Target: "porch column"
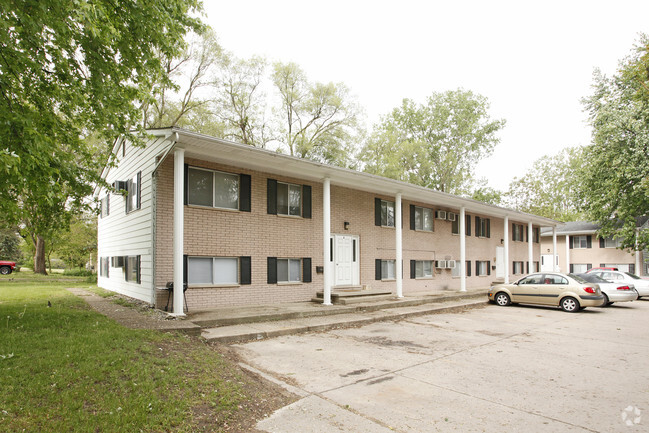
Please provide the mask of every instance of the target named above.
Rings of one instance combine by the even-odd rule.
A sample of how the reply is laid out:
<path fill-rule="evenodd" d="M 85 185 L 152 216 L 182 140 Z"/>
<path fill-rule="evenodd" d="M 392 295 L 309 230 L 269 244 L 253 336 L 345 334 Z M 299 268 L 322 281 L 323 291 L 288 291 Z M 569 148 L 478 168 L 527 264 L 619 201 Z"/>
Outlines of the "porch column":
<path fill-rule="evenodd" d="M 330 211 L 331 213 L 330 196 L 330 179 L 325 177 L 323 184 L 323 265 L 324 270 L 323 279 L 324 284 L 323 291 L 323 305 L 332 305 L 331 298 L 331 292 L 332 272 L 330 260 L 331 254 L 331 246 L 330 244 L 331 234 Z"/>
<path fill-rule="evenodd" d="M 557 272 L 559 271 L 558 266 L 558 260 L 557 241 L 556 226 L 553 226 L 553 248 L 552 253 L 553 251 L 553 257 L 552 268 L 553 272 Z"/>
<path fill-rule="evenodd" d="M 466 257 L 466 226 L 465 211 L 465 207 L 461 207 L 460 212 L 459 230 L 460 232 L 460 264 L 459 262 L 460 270 L 460 292 L 466 292 L 466 263 L 465 265 Z"/>
<path fill-rule="evenodd" d="M 528 253 L 529 273 L 535 272 L 533 266 L 533 227 L 532 222 L 528 222 Z"/>
<path fill-rule="evenodd" d="M 566 259 L 565 263 L 566 267 L 563 271 L 565 273 L 569 273 L 570 271 L 570 236 L 566 234 L 565 238 L 566 248 L 565 246 L 566 252 Z"/>
<path fill-rule="evenodd" d="M 176 148 L 174 152 L 174 188 L 173 211 L 173 282 L 174 286 L 173 295 L 173 315 L 178 316 L 184 316 L 184 307 L 183 303 L 184 297 L 184 262 L 183 258 L 184 250 L 184 193 L 185 189 L 184 182 L 184 149 L 180 148 Z"/>
<path fill-rule="evenodd" d="M 504 248 L 504 272 L 505 284 L 508 284 L 510 282 L 509 277 L 510 274 L 509 269 L 509 216 L 505 216 L 504 221 L 504 236 L 503 240 Z"/>
<path fill-rule="evenodd" d="M 395 262 L 397 297 L 399 298 L 403 298 L 403 290 L 402 286 L 403 282 L 402 245 L 402 204 L 401 200 L 402 196 L 401 193 L 397 193 L 395 201 L 395 211 L 396 253 L 396 258 Z"/>

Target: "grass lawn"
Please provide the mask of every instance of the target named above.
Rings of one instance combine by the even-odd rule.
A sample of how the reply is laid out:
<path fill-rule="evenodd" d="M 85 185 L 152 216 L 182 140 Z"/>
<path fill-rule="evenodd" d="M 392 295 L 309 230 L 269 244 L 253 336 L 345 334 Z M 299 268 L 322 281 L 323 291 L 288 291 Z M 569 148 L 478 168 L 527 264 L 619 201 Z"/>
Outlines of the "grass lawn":
<path fill-rule="evenodd" d="M 93 311 L 80 299 L 66 291 L 66 287 L 94 288 L 85 279 L 58 275 L 45 277 L 21 272 L 0 277 L 0 431 L 15 432 L 159 432 L 238 431 L 233 425 L 241 420 L 246 411 L 259 396 L 254 394 L 258 388 L 249 377 L 243 377 L 238 367 L 200 339 L 149 331 L 127 329 Z"/>

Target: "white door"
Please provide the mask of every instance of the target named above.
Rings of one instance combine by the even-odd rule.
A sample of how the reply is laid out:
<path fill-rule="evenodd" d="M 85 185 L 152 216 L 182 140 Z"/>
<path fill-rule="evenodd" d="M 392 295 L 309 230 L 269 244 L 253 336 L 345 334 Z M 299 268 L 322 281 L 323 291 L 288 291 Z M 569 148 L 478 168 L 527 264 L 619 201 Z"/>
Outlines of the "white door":
<path fill-rule="evenodd" d="M 496 278 L 504 278 L 505 276 L 504 252 L 504 247 L 496 247 Z"/>
<path fill-rule="evenodd" d="M 338 235 L 333 235 L 334 253 L 334 286 L 359 285 L 358 236 Z"/>
<path fill-rule="evenodd" d="M 543 272 L 555 272 L 555 270 L 553 264 L 553 255 L 551 254 L 546 254 L 541 256 L 541 262 L 540 271 Z M 557 256 L 557 260 L 558 262 L 558 258 Z"/>

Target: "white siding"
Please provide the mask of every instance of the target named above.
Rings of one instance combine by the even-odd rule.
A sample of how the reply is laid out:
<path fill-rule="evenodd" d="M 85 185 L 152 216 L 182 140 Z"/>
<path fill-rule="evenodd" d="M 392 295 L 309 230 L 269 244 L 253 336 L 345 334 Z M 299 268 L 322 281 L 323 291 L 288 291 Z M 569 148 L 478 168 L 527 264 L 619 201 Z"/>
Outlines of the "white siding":
<path fill-rule="evenodd" d="M 164 155 L 173 144 L 171 140 L 160 137 L 148 141 L 145 147 L 136 147 L 126 143 L 126 153 L 123 158 L 121 146 L 116 149 L 117 159 L 117 166 L 109 169 L 105 175 L 106 181 L 111 184 L 117 180 L 124 181 L 132 178 L 141 171 L 141 206 L 139 210 L 133 210 L 127 216 L 125 199 L 122 195 L 113 193 L 110 196 L 109 215 L 98 220 L 98 257 L 131 256 L 140 256 L 140 284 L 125 281 L 124 268 L 109 268 L 109 278 L 98 276 L 99 287 L 145 301 L 153 303 L 153 258 L 154 244 L 152 239 L 153 203 L 153 180 L 152 175 L 156 165 L 156 157 Z M 98 196 L 101 200 L 107 193 L 102 190 Z"/>

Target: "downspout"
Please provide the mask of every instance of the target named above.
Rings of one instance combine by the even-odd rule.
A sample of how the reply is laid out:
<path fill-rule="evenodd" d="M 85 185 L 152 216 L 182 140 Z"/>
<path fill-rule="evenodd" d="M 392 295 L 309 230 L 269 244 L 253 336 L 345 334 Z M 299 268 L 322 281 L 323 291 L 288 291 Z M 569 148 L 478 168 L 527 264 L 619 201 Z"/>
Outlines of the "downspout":
<path fill-rule="evenodd" d="M 151 253 L 151 270 L 152 274 L 151 279 L 151 296 L 150 307 L 155 309 L 156 303 L 156 258 L 157 244 L 156 240 L 157 230 L 157 181 L 158 169 L 162 163 L 173 149 L 179 138 L 179 134 L 175 132 L 164 139 L 171 138 L 169 148 L 156 164 L 152 173 L 152 184 L 151 188 L 152 192 L 151 221 L 152 250 Z"/>

